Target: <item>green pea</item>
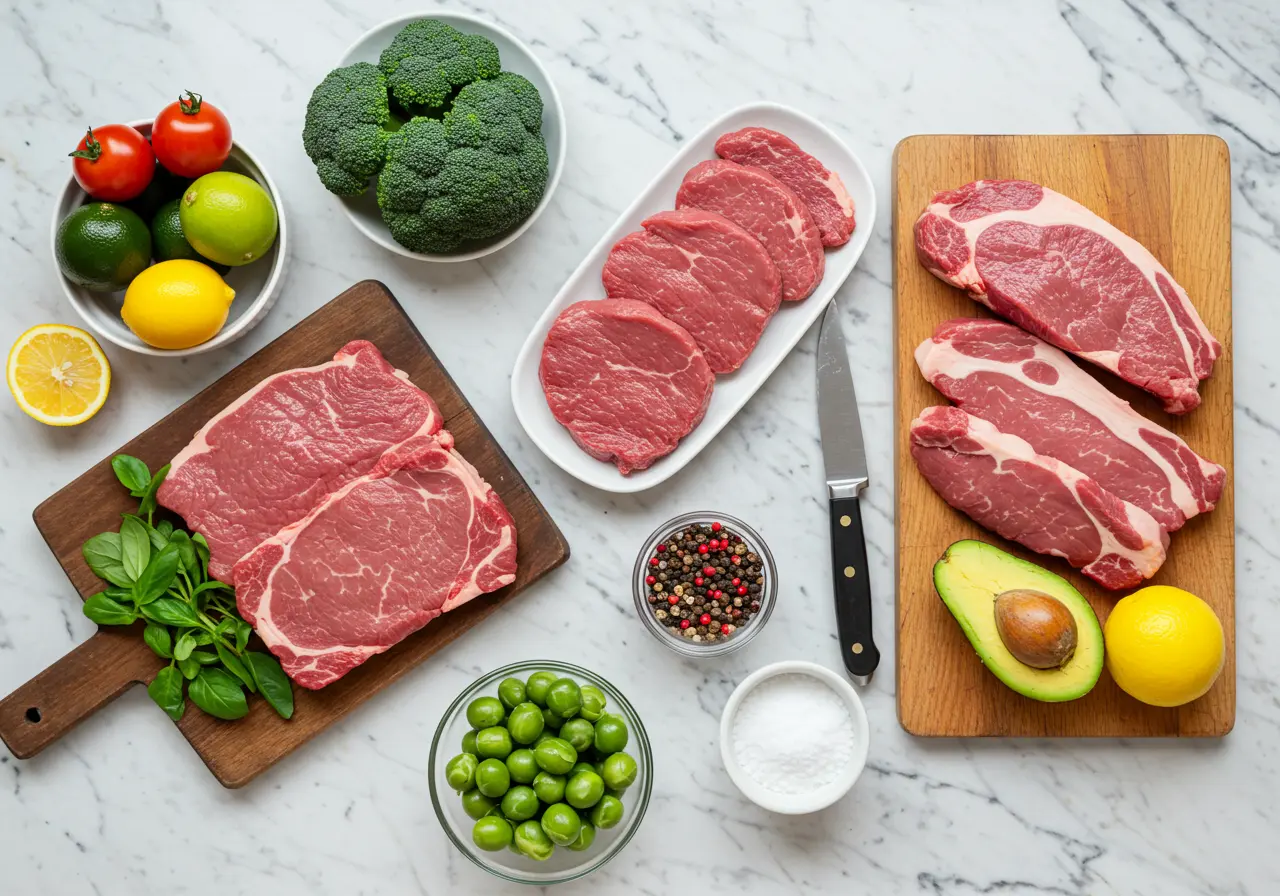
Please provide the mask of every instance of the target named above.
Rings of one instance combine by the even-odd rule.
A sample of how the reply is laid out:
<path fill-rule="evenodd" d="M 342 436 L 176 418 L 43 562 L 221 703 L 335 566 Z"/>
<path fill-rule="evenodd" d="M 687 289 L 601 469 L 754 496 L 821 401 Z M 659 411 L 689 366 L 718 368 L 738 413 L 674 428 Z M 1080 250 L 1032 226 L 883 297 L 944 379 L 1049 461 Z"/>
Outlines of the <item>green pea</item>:
<path fill-rule="evenodd" d="M 590 821 L 596 828 L 607 829 L 614 827 L 622 820 L 624 810 L 621 800 L 610 794 L 605 794 L 595 805 L 590 814 Z"/>
<path fill-rule="evenodd" d="M 472 789 L 475 781 L 475 773 L 478 763 L 476 756 L 470 753 L 463 752 L 450 759 L 445 768 L 445 778 L 451 788 L 460 793 Z"/>
<path fill-rule="evenodd" d="M 513 748 L 511 736 L 508 729 L 496 726 L 482 729 L 476 733 L 476 754 L 483 759 L 491 758 L 504 759 L 510 754 Z"/>
<path fill-rule="evenodd" d="M 566 784 L 565 800 L 573 807 L 577 809 L 586 809 L 595 805 L 604 796 L 604 782 L 599 774 L 593 771 L 583 771 L 571 776 Z"/>
<path fill-rule="evenodd" d="M 476 729 L 483 729 L 498 725 L 505 715 L 505 709 L 500 701 L 495 697 L 483 696 L 472 701 L 467 707 L 466 716 L 469 724 Z"/>
<path fill-rule="evenodd" d="M 579 685 L 570 678 L 560 678 L 551 684 L 546 694 L 547 707 L 566 719 L 574 717 L 581 710 L 581 695 Z"/>
<path fill-rule="evenodd" d="M 473 843 L 482 850 L 489 851 L 499 851 L 511 844 L 513 837 L 513 831 L 510 823 L 500 816 L 488 816 L 478 819 L 473 827 L 472 835 Z"/>
<path fill-rule="evenodd" d="M 506 791 L 501 800 L 500 806 L 504 816 L 514 822 L 519 822 L 535 817 L 540 807 L 539 798 L 531 787 L 518 785 Z"/>
<path fill-rule="evenodd" d="M 577 751 L 566 741 L 560 738 L 551 738 L 541 743 L 534 749 L 535 759 L 540 768 L 553 774 L 562 775 L 570 771 L 577 761 Z"/>
<path fill-rule="evenodd" d="M 503 680 L 498 687 L 498 699 L 508 712 L 526 699 L 526 692 L 525 683 L 518 679 L 509 677 Z"/>
<path fill-rule="evenodd" d="M 548 807 L 541 817 L 540 823 L 547 836 L 557 845 L 566 846 L 577 839 L 581 826 L 581 821 L 575 809 L 566 803 L 557 803 Z"/>
<path fill-rule="evenodd" d="M 580 713 L 581 717 L 591 722 L 598 721 L 602 714 L 607 701 L 603 693 L 596 687 L 592 685 L 584 685 L 580 687 L 581 705 Z"/>
<path fill-rule="evenodd" d="M 552 774 L 541 770 L 535 777 L 532 783 L 532 788 L 540 800 L 548 805 L 560 802 L 564 797 L 566 785 L 566 778 L 561 775 Z"/>
<path fill-rule="evenodd" d="M 578 836 L 573 843 L 568 844 L 567 848 L 574 851 L 583 851 L 589 848 L 592 844 L 595 838 L 596 829 L 589 821 L 582 821 Z"/>
<path fill-rule="evenodd" d="M 581 718 L 575 718 L 567 720 L 559 730 L 559 737 L 567 741 L 580 753 L 593 745 L 594 736 L 594 727 L 591 722 Z"/>
<path fill-rule="evenodd" d="M 531 859 L 538 861 L 543 861 L 549 858 L 554 852 L 554 845 L 543 829 L 539 821 L 531 819 L 523 822 L 516 827 L 513 836 L 514 844 L 519 852 Z"/>
<path fill-rule="evenodd" d="M 543 709 L 542 712 L 546 729 L 558 732 L 558 730 L 566 721 L 564 718 L 548 707 Z"/>
<path fill-rule="evenodd" d="M 474 819 L 479 819 L 486 815 L 496 806 L 496 802 L 483 794 L 477 789 L 466 791 L 461 797 L 461 804 L 467 815 Z"/>
<path fill-rule="evenodd" d="M 628 740 L 628 733 L 626 725 L 622 717 L 614 714 L 605 714 L 595 723 L 594 747 L 603 754 L 612 754 L 624 750 Z"/>
<path fill-rule="evenodd" d="M 512 709 L 507 720 L 507 728 L 512 739 L 517 743 L 526 744 L 534 743 L 545 729 L 545 724 L 542 709 L 530 702 L 522 702 Z"/>
<path fill-rule="evenodd" d="M 638 769 L 637 764 L 631 756 L 623 751 L 611 755 L 604 761 L 602 775 L 605 785 L 612 790 L 619 791 L 624 790 L 636 781 Z"/>
<path fill-rule="evenodd" d="M 540 706 L 546 706 L 547 693 L 552 683 L 556 681 L 558 677 L 553 673 L 545 671 L 534 672 L 527 680 L 526 689 L 526 698 Z"/>
<path fill-rule="evenodd" d="M 506 764 L 512 781 L 521 784 L 530 784 L 539 771 L 532 749 L 524 748 L 513 751 L 506 759 Z"/>
<path fill-rule="evenodd" d="M 474 730 L 470 730 L 463 734 L 461 746 L 463 752 L 475 755 L 477 751 L 476 746 L 477 732 Z"/>
<path fill-rule="evenodd" d="M 510 774 L 504 762 L 496 758 L 490 758 L 480 762 L 475 771 L 475 786 L 484 795 L 495 799 L 503 796 L 510 786 Z"/>

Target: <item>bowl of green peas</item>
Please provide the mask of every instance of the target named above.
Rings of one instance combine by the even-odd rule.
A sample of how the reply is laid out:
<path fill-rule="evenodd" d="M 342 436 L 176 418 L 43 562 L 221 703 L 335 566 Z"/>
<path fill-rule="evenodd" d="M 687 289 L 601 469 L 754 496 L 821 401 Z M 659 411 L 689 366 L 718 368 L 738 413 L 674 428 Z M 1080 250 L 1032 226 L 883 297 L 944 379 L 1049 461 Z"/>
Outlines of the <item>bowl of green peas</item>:
<path fill-rule="evenodd" d="M 456 698 L 444 714 L 431 744 L 429 784 L 433 805 L 445 833 L 463 854 L 491 873 L 514 882 L 547 885 L 577 879 L 601 867 L 626 846 L 644 817 L 652 787 L 652 758 L 648 737 L 635 709 L 610 682 L 584 668 L 556 661 L 534 660 L 507 665 L 479 678 Z"/>

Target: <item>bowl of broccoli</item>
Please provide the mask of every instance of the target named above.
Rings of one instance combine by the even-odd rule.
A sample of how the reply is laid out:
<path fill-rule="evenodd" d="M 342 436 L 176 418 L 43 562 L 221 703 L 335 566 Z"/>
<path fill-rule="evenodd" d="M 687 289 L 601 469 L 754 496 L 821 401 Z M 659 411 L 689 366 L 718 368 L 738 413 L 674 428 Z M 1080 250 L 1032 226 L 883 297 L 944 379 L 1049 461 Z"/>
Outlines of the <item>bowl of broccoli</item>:
<path fill-rule="evenodd" d="M 303 146 L 323 187 L 338 197 L 353 225 L 376 243 L 407 258 L 446 262 L 473 260 L 503 248 L 526 232 L 549 202 L 564 165 L 565 119 L 558 93 L 542 65 L 525 45 L 501 28 L 469 15 L 444 11 L 389 20 L 363 35 L 311 93 L 303 129 Z"/>

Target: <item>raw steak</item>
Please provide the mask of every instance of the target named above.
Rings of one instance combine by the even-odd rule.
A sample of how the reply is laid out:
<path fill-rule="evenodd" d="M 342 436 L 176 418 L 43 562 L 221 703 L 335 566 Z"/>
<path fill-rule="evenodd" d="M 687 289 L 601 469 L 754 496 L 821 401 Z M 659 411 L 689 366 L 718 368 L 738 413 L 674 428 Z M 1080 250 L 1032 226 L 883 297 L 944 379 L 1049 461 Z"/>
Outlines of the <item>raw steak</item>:
<path fill-rule="evenodd" d="M 324 498 L 310 513 L 255 548 L 234 566 L 238 608 L 295 683 L 317 690 L 335 681 L 372 656 L 388 649 L 444 612 L 513 581 L 516 570 L 516 534 L 513 521 L 501 500 L 470 464 L 435 438 L 417 438 L 387 451 L 371 470 Z"/>
<path fill-rule="evenodd" d="M 823 277 L 825 258 L 820 233 L 811 212 L 796 193 L 762 169 L 717 159 L 704 161 L 693 167 L 685 176 L 676 197 L 677 208 L 693 207 L 721 214 L 745 229 L 762 242 L 782 276 L 782 301 L 798 301 L 810 295 Z"/>
<path fill-rule="evenodd" d="M 1212 510 L 1222 493 L 1226 470 L 1196 454 L 1180 437 L 1141 416 L 1068 359 L 1066 354 L 1012 325 L 991 319 L 963 318 L 945 322 L 915 350 L 915 359 L 923 375 L 947 398 L 970 413 L 1031 444 L 1035 451 L 1063 462 L 1089 476 L 1103 488 L 1149 512 L 1167 531 L 1175 531 L 1196 514 Z"/>
<path fill-rule="evenodd" d="M 582 448 L 597 459 L 614 462 L 623 474 L 645 468 L 671 451 L 702 419 L 710 399 L 715 376 L 690 334 L 642 301 L 605 299 L 575 303 L 564 310 L 552 325 L 543 346 L 539 376 L 551 411 Z"/>
<path fill-rule="evenodd" d="M 210 574 L 228 582 L 233 564 L 256 545 L 307 514 L 324 496 L 370 471 L 387 449 L 414 437 L 440 432 L 442 417 L 431 397 L 407 381 L 407 375 L 389 365 L 372 343 L 355 340 L 338 352 L 333 361 L 313 367 L 289 370 L 264 379 L 207 423 L 172 461 L 170 471 L 158 494 L 159 503 L 181 515 L 192 530 L 202 533 L 211 545 Z"/>
<path fill-rule="evenodd" d="M 1159 397 L 1169 413 L 1186 413 L 1199 405 L 1198 383 L 1209 376 L 1222 347 L 1204 325 L 1184 290 L 1146 248 L 1072 199 L 1034 183 L 1016 180 L 975 181 L 956 190 L 938 193 L 914 225 L 917 254 L 924 266 L 944 281 L 968 291 L 975 300 L 1050 343 L 1098 365 Z"/>
<path fill-rule="evenodd" d="M 670 320 L 685 328 L 697 343 L 714 373 L 727 373 L 737 369 L 752 351 L 781 300 L 781 275 L 758 239 L 723 215 L 695 209 L 657 213 L 642 222 L 644 230 L 627 235 L 614 246 L 601 274 L 609 298 L 638 300 L 650 304 Z"/>
<path fill-rule="evenodd" d="M 854 203 L 838 174 L 830 171 L 818 160 L 804 151 L 793 141 L 781 133 L 760 127 L 750 127 L 718 137 L 714 151 L 721 157 L 740 164 L 763 169 L 794 191 L 809 208 L 819 228 L 823 245 L 838 246 L 847 242 L 855 228 L 855 212 Z"/>
<path fill-rule="evenodd" d="M 1147 512 L 1116 497 L 1083 474 L 1061 462 L 1037 454 L 1028 443 L 954 407 L 930 407 L 924 410 L 911 426 L 911 453 L 922 474 L 950 506 L 962 511 L 983 526 L 1038 553 L 1060 556 L 1108 589 L 1131 588 L 1155 573 L 1164 561 L 1168 535 Z"/>

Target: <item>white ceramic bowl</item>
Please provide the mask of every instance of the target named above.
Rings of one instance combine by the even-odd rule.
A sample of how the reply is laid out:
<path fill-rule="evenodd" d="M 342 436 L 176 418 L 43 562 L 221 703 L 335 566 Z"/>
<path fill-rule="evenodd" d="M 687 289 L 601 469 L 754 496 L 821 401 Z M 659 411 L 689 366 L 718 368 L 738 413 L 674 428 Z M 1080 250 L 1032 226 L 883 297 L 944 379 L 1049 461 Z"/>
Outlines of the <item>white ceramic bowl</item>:
<path fill-rule="evenodd" d="M 233 268 L 223 277 L 236 293 L 226 324 L 217 335 L 202 344 L 184 349 L 162 349 L 153 347 L 140 340 L 124 323 L 120 316 L 123 292 L 110 293 L 94 292 L 74 284 L 58 271 L 58 277 L 64 292 L 75 310 L 94 334 L 116 345 L 143 354 L 165 357 L 191 356 L 220 348 L 242 337 L 265 317 L 279 293 L 288 259 L 288 236 L 284 205 L 274 182 L 252 154 L 239 143 L 233 143 L 231 154 L 220 170 L 233 171 L 252 178 L 267 191 L 276 209 L 278 221 L 276 241 L 266 256 L 250 264 Z M 75 208 L 92 200 L 70 176 L 55 206 L 51 226 L 51 247 L 55 259 L 58 226 Z M 152 121 L 136 121 L 128 123 L 146 136 L 150 134 Z"/>
<path fill-rule="evenodd" d="M 338 68 L 360 62 L 378 63 L 381 52 L 389 45 L 397 32 L 408 23 L 429 18 L 443 21 L 464 32 L 484 35 L 498 47 L 503 70 L 524 76 L 538 89 L 544 104 L 542 133 L 546 143 L 549 161 L 549 174 L 546 189 L 536 208 L 522 223 L 509 233 L 456 253 L 420 253 L 411 251 L 393 239 L 380 214 L 373 185 L 361 196 L 352 198 L 337 197 L 354 226 L 368 238 L 384 248 L 405 257 L 434 262 L 458 262 L 475 260 L 496 252 L 513 242 L 528 230 L 548 205 L 560 179 L 564 165 L 566 141 L 565 115 L 560 97 L 547 71 L 528 47 L 506 30 L 479 17 L 445 10 L 435 10 L 428 13 L 417 13 L 385 21 L 364 34 L 349 47 L 338 62 Z"/>
<path fill-rule="evenodd" d="M 825 667 L 807 661 L 784 661 L 765 666 L 748 676 L 732 693 L 722 714 L 720 729 L 721 752 L 722 760 L 730 778 L 743 794 L 762 808 L 781 814 L 807 814 L 828 807 L 846 794 L 857 780 L 865 767 L 869 745 L 869 727 L 865 709 L 854 687 L 843 677 Z M 764 681 L 785 674 L 799 674 L 812 676 L 827 685 L 844 701 L 853 724 L 855 743 L 853 756 L 835 780 L 817 789 L 805 793 L 789 794 L 768 789 L 746 774 L 736 761 L 731 737 L 734 719 L 743 699 Z"/>

